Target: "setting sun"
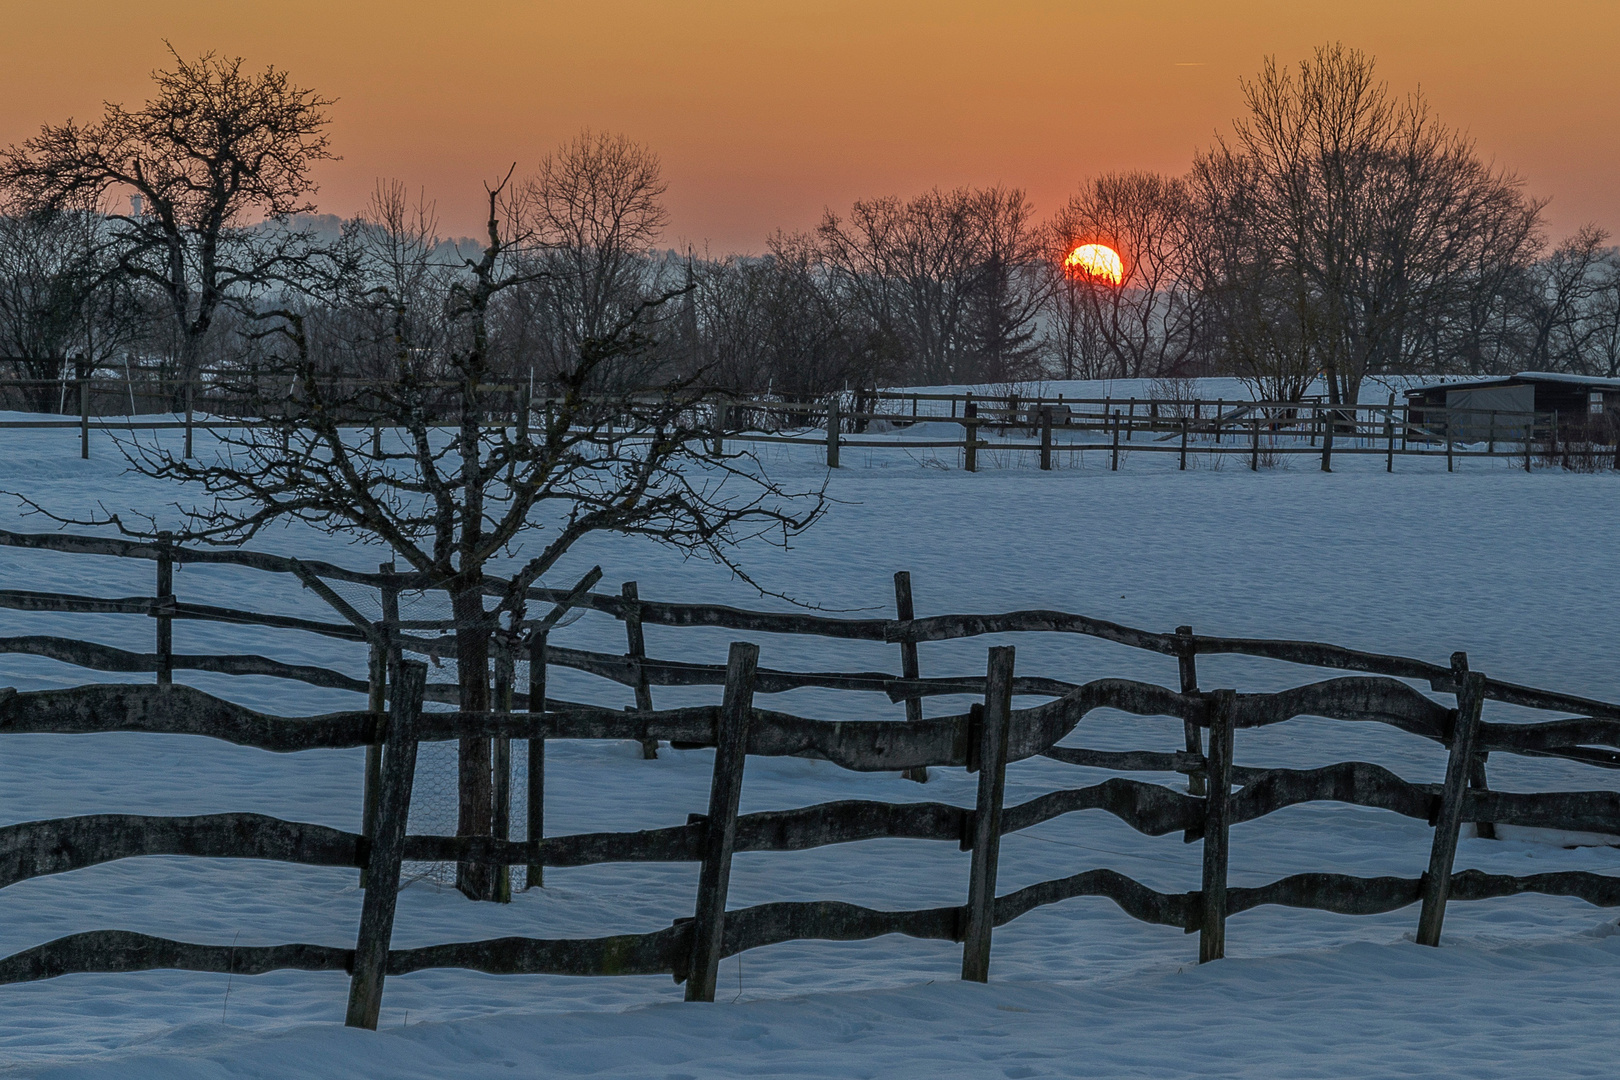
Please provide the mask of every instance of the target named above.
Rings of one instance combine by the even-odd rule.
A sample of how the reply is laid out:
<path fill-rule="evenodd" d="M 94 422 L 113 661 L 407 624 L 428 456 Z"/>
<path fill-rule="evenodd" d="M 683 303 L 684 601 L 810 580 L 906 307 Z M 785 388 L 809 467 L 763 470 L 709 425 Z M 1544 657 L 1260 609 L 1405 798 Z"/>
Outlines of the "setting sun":
<path fill-rule="evenodd" d="M 1101 244 L 1089 243 L 1075 247 L 1065 259 L 1065 267 L 1076 273 L 1092 278 L 1103 280 L 1119 286 L 1123 280 L 1123 264 L 1121 258 L 1112 248 Z"/>

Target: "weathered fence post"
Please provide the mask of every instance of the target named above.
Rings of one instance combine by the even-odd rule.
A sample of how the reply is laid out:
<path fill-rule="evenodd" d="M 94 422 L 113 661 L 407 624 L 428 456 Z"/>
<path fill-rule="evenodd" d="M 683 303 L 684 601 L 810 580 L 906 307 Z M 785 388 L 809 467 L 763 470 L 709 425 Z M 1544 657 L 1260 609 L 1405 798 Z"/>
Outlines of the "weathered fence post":
<path fill-rule="evenodd" d="M 1423 878 L 1423 896 L 1416 941 L 1420 944 L 1438 947 L 1462 820 L 1463 803 L 1474 758 L 1474 749 L 1483 701 L 1484 676 L 1467 670 L 1466 654 L 1459 653 L 1452 656 L 1457 702 L 1456 717 L 1451 734 L 1447 768 L 1437 810 L 1429 867 Z"/>
<path fill-rule="evenodd" d="M 368 878 L 351 975 L 351 989 L 345 1025 L 376 1030 L 393 926 L 417 751 L 417 723 L 421 712 L 427 667 L 419 661 L 400 662 L 388 719 L 377 829 L 370 846 Z"/>
<path fill-rule="evenodd" d="M 1050 405 L 1042 405 L 1039 409 L 1040 435 L 1040 468 L 1044 471 L 1050 471 L 1052 467 L 1053 429 L 1053 411 Z"/>
<path fill-rule="evenodd" d="M 1112 438 L 1111 471 L 1117 471 L 1119 462 L 1120 442 L 1120 427 L 1121 423 L 1119 410 L 1115 409 L 1112 415 Z"/>
<path fill-rule="evenodd" d="M 705 821 L 702 860 L 692 932 L 690 959 L 685 996 L 686 1001 L 713 1002 L 724 943 L 724 920 L 741 787 L 747 753 L 748 730 L 752 712 L 752 698 L 759 651 L 755 644 L 735 641 L 730 647 L 722 707 L 717 721 L 715 759 L 708 816 Z"/>
<path fill-rule="evenodd" d="M 1452 413 L 1449 407 L 1445 410 L 1445 432 L 1447 469 L 1448 473 L 1454 471 L 1454 445 L 1453 436 Z"/>
<path fill-rule="evenodd" d="M 1177 652 L 1181 694 L 1186 695 L 1197 695 L 1196 647 L 1190 626 L 1178 626 L 1175 631 L 1178 637 L 1183 639 Z M 1185 746 L 1188 753 L 1203 757 L 1202 730 L 1197 721 L 1184 719 Z M 1198 772 L 1189 776 L 1189 794 L 1202 797 L 1206 790 L 1206 777 Z"/>
<path fill-rule="evenodd" d="M 628 656 L 630 660 L 634 682 L 635 706 L 638 711 L 652 711 L 653 703 L 649 680 L 644 668 L 645 652 L 644 636 L 640 612 L 637 583 L 633 581 L 622 584 L 621 594 L 626 602 L 624 621 L 627 637 Z M 644 760 L 657 759 L 658 746 L 657 739 L 641 739 Z"/>
<path fill-rule="evenodd" d="M 520 442 L 528 442 L 530 427 L 530 414 L 532 407 L 532 386 L 529 382 L 519 383 L 518 396 L 517 437 Z"/>
<path fill-rule="evenodd" d="M 492 835 L 497 840 L 505 841 L 511 838 L 511 738 L 505 734 L 495 736 L 492 741 Z M 512 641 L 504 634 L 495 637 L 495 670 L 493 712 L 509 716 L 512 710 L 515 664 Z M 504 863 L 498 863 L 492 868 L 495 875 L 495 902 L 507 903 L 511 901 L 510 867 Z"/>
<path fill-rule="evenodd" d="M 1329 474 L 1332 470 L 1331 466 L 1334 441 L 1334 431 L 1338 418 L 1338 411 L 1334 409 L 1328 409 L 1325 414 L 1325 421 L 1323 425 L 1322 453 L 1320 470 Z"/>
<path fill-rule="evenodd" d="M 527 822 L 526 839 L 533 846 L 544 837 L 544 789 L 545 739 L 538 724 L 533 724 L 528 742 L 527 771 Z M 538 628 L 529 638 L 529 662 L 528 711 L 532 717 L 543 717 L 545 705 L 548 632 Z M 527 867 L 526 888 L 543 887 L 543 864 L 537 850 L 531 856 Z"/>
<path fill-rule="evenodd" d="M 80 377 L 79 383 L 80 432 L 81 436 L 81 459 L 89 460 L 89 379 L 85 377 Z"/>
<path fill-rule="evenodd" d="M 1258 471 L 1259 463 L 1260 433 L 1260 418 L 1257 413 L 1252 419 L 1251 452 L 1251 471 Z"/>
<path fill-rule="evenodd" d="M 173 679 L 172 613 L 175 603 L 173 584 L 173 560 L 172 533 L 165 531 L 159 533 L 156 575 L 156 598 L 158 606 L 156 621 L 156 683 L 161 687 L 171 686 Z"/>
<path fill-rule="evenodd" d="M 1229 803 L 1234 742 L 1233 714 L 1236 694 L 1231 690 L 1216 690 L 1209 697 L 1209 751 L 1207 759 L 1207 787 L 1204 829 L 1201 904 L 1200 963 L 1221 959 L 1225 954 L 1225 928 L 1230 816 Z"/>
<path fill-rule="evenodd" d="M 728 406 L 725 398 L 722 396 L 717 398 L 713 408 L 713 450 L 715 458 L 722 457 L 724 453 L 724 435 Z"/>
<path fill-rule="evenodd" d="M 1189 421 L 1183 417 L 1180 423 L 1181 428 L 1180 451 L 1180 458 L 1179 467 L 1180 471 L 1185 471 L 1187 467 L 1187 459 L 1189 428 Z"/>
<path fill-rule="evenodd" d="M 1220 445 L 1222 432 L 1222 425 L 1224 417 L 1224 399 L 1217 399 L 1213 425 L 1213 440 L 1216 445 Z"/>
<path fill-rule="evenodd" d="M 1385 434 L 1387 443 L 1386 462 L 1386 472 L 1392 473 L 1395 453 L 1395 426 L 1394 421 L 1395 395 L 1392 391 L 1389 395 L 1388 410 L 1386 417 Z"/>
<path fill-rule="evenodd" d="M 987 982 L 996 900 L 996 884 L 1015 653 L 1014 646 L 996 646 L 989 650 L 986 690 L 979 728 L 975 763 L 979 772 L 976 806 L 972 820 L 972 854 L 963 941 L 962 980 Z"/>
<path fill-rule="evenodd" d="M 1487 763 L 1489 755 L 1488 751 L 1476 751 L 1470 764 L 1469 789 L 1477 791 L 1488 791 Z M 1497 839 L 1494 822 L 1481 820 L 1475 822 L 1478 839 Z"/>
<path fill-rule="evenodd" d="M 385 727 L 388 668 L 386 634 L 391 633 L 378 624 L 379 638 L 370 643 L 368 657 L 368 710 L 374 717 L 378 736 L 365 747 L 365 767 L 363 783 L 361 835 L 369 839 L 375 836 L 381 773 L 381 734 Z M 369 884 L 369 871 L 367 867 L 361 867 L 358 886 L 363 889 Z"/>
<path fill-rule="evenodd" d="M 826 463 L 828 468 L 839 468 L 840 421 L 838 400 L 836 396 L 829 400 L 827 415 L 827 442 Z"/>
<path fill-rule="evenodd" d="M 909 572 L 901 571 L 894 574 L 897 620 L 904 623 L 915 619 L 912 591 Z M 920 667 L 917 642 L 904 639 L 900 644 L 902 664 L 902 678 L 909 680 L 920 679 Z M 904 699 L 906 718 L 909 723 L 919 723 L 922 719 L 922 699 L 917 696 L 909 696 Z M 902 773 L 903 778 L 922 783 L 928 782 L 927 766 L 917 766 L 905 769 Z"/>
<path fill-rule="evenodd" d="M 371 645 L 368 685 L 368 710 L 381 717 L 385 711 L 386 695 L 398 680 L 398 665 L 401 653 L 395 644 L 399 630 L 399 589 L 391 583 L 384 583 L 380 588 L 383 619 L 381 624 L 382 640 Z M 362 817 L 362 835 L 371 839 L 375 834 L 381 785 L 383 725 L 379 721 L 377 737 L 366 746 Z M 395 571 L 395 563 L 379 564 L 379 573 L 391 576 Z M 368 885 L 369 872 L 362 867 L 360 882 L 362 889 Z"/>
<path fill-rule="evenodd" d="M 972 398 L 972 394 L 968 391 L 963 409 L 965 437 L 965 454 L 964 459 L 965 471 L 977 472 L 978 425 L 976 419 L 978 412 L 978 405 Z"/>

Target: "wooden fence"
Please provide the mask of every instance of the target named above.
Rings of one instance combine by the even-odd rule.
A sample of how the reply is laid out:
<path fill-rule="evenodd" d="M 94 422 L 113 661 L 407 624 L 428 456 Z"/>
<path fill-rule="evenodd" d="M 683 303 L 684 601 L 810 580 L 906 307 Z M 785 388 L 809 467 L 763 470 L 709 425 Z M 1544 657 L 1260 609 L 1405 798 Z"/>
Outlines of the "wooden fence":
<path fill-rule="evenodd" d="M 286 968 L 350 973 L 348 1024 L 375 1028 L 385 977 L 434 967 L 565 975 L 672 974 L 691 1000 L 713 1001 L 720 958 L 793 939 L 860 940 L 894 933 L 963 944 L 962 977 L 987 979 L 993 929 L 1044 905 L 1082 896 L 1106 896 L 1133 918 L 1200 934 L 1200 961 L 1222 958 L 1228 917 L 1268 903 L 1363 915 L 1419 904 L 1418 942 L 1438 944 L 1447 903 L 1537 892 L 1620 906 L 1620 878 L 1576 871 L 1518 876 L 1452 870 L 1464 822 L 1620 833 L 1620 791 L 1524 793 L 1490 790 L 1484 768 L 1490 752 L 1552 757 L 1620 769 L 1620 705 L 1488 679 L 1457 652 L 1446 665 L 1316 643 L 1156 633 L 1057 611 L 916 617 L 903 602 L 897 619 L 849 619 L 653 601 L 589 591 L 593 574 L 574 590 L 533 589 L 534 599 L 558 605 L 530 628 L 530 692 L 497 694 L 495 710 L 425 712 L 426 666 L 387 653 L 426 651 L 396 616 L 370 628 L 180 604 L 170 597 L 111 599 L 6 591 L 0 604 L 37 611 L 126 613 L 243 622 L 370 642 L 374 661 L 368 681 L 241 658 L 164 656 L 129 653 L 62 638 L 0 638 L 0 650 L 157 673 L 159 685 L 111 684 L 32 692 L 0 691 L 0 734 L 128 731 L 197 734 L 277 752 L 368 747 L 367 814 L 360 833 L 246 813 L 176 817 L 109 814 L 28 822 L 0 828 L 0 885 L 129 857 L 162 854 L 265 859 L 362 870 L 366 892 L 354 948 L 299 943 L 251 947 L 186 943 L 113 929 L 73 934 L 0 959 L 0 984 L 81 972 L 124 972 L 164 968 L 251 974 Z M 400 949 L 390 947 L 401 864 L 404 860 L 471 862 L 530 870 L 614 862 L 699 862 L 694 915 L 655 932 L 584 939 L 512 937 Z M 629 833 L 543 834 L 544 743 L 555 739 L 628 739 L 716 749 L 708 812 L 683 824 Z M 735 851 L 792 851 L 890 836 L 951 842 L 972 853 L 963 904 L 894 912 L 827 900 L 786 901 L 726 910 L 730 864 Z M 1359 804 L 1430 822 L 1434 829 L 1429 862 L 1418 876 L 1366 878 L 1328 872 L 1295 874 L 1254 888 L 1227 885 L 1231 827 L 1312 800 Z M 787 672 L 760 668 L 758 646 L 735 641 L 723 666 L 550 648 L 547 633 L 567 606 L 602 611 L 621 620 L 863 640 L 902 648 L 902 672 Z M 1148 837 L 1179 833 L 1204 847 L 1199 888 L 1162 894 L 1110 869 L 1096 868 L 996 895 L 1000 837 L 1081 810 L 1105 810 Z M 529 837 L 407 835 L 417 744 L 466 738 L 529 739 Z M 743 764 L 748 755 L 819 758 L 857 772 L 963 767 L 979 776 L 975 806 L 847 799 L 789 810 L 739 814 Z M 1177 660 L 1176 688 L 1114 677 L 1081 682 L 1016 675 L 1013 647 L 990 648 L 984 676 L 922 677 L 915 672 L 917 644 L 1013 632 L 1080 633 Z M 1414 782 L 1373 763 L 1349 760 L 1314 769 L 1255 769 L 1236 765 L 1237 733 L 1301 717 L 1381 723 L 1447 747 L 1447 769 L 1437 783 Z M 267 715 L 164 679 L 186 663 L 199 669 L 276 675 L 371 693 L 365 710 L 292 718 Z M 155 559 L 160 563 L 219 562 L 396 588 L 411 575 L 371 574 L 257 553 L 190 550 L 95 538 L 0 533 L 4 545 Z M 942 694 L 981 697 L 967 712 L 930 718 L 814 720 L 756 706 L 754 695 L 808 686 L 883 693 L 894 704 Z M 639 691 L 655 685 L 721 685 L 720 704 L 671 709 L 601 707 L 548 696 L 545 671 L 553 663 L 592 672 Z M 1199 688 L 1198 656 L 1233 653 L 1352 673 L 1271 693 Z M 1185 748 L 1106 751 L 1059 745 L 1097 708 L 1182 720 Z M 1095 769 L 1188 776 L 1189 791 L 1125 776 L 1004 805 L 1006 766 L 1038 756 Z M 1487 699 L 1567 715 L 1530 724 L 1482 721 Z M 1027 709 L 1012 707 L 1018 695 L 1050 699 Z M 1400 680 L 1426 682 L 1449 706 Z"/>
<path fill-rule="evenodd" d="M 1446 409 L 1405 403 L 1333 405 L 1319 399 L 1285 402 L 1215 399 L 1023 397 L 889 391 L 861 391 L 812 402 L 712 393 L 693 407 L 702 415 L 692 422 L 720 454 L 727 444 L 815 446 L 824 450 L 828 467 L 839 467 L 844 449 L 897 452 L 944 451 L 959 453 L 963 469 L 979 471 L 981 454 L 1009 451 L 1036 455 L 1041 469 L 1050 470 L 1063 452 L 1106 451 L 1111 470 L 1118 470 L 1122 454 L 1172 454 L 1183 471 L 1199 456 L 1237 458 L 1254 471 L 1290 456 L 1315 456 L 1328 472 L 1336 455 L 1383 457 L 1388 472 L 1401 457 L 1444 457 L 1450 472 L 1460 458 L 1507 458 L 1531 471 L 1536 462 L 1589 471 L 1620 466 L 1620 429 L 1611 418 L 1494 410 Z M 183 413 L 173 411 L 173 393 L 148 389 L 138 396 L 118 381 L 83 378 L 64 388 L 63 402 L 77 402 L 77 418 L 0 421 L 0 430 L 77 429 L 81 458 L 90 457 L 91 431 L 134 432 L 183 431 L 186 456 L 191 456 L 196 431 L 229 432 L 255 428 L 248 402 L 206 393 L 194 401 L 187 391 Z M 489 426 L 523 426 L 523 414 L 546 410 L 548 403 L 517 383 L 493 387 Z M 942 423 L 961 430 L 949 437 L 907 435 L 913 426 Z M 340 425 L 376 432 L 368 420 Z"/>

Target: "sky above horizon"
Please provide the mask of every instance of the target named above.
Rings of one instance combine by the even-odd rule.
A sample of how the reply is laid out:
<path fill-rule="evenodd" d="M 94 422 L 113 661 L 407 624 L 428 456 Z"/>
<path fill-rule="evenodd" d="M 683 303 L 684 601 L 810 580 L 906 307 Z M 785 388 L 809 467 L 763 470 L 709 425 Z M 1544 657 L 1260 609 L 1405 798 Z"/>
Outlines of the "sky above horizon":
<path fill-rule="evenodd" d="M 1023 187 L 1043 217 L 1058 208 L 1084 178 L 1116 169 L 1179 172 L 1242 112 L 1240 79 L 1255 74 L 1267 54 L 1291 64 L 1335 39 L 1371 53 L 1394 91 L 1422 88 L 1442 121 L 1471 133 L 1482 155 L 1520 174 L 1532 195 L 1550 200 L 1547 217 L 1554 238 L 1590 222 L 1620 235 L 1620 3 L 1611 0 L 1356 1 L 1213 0 L 1132 5 L 1028 0 L 989 2 L 628 2 L 447 4 L 422 0 L 252 3 L 192 0 L 65 0 L 14 8 L 0 44 L 0 145 L 22 141 L 47 122 L 95 119 L 106 100 L 136 105 L 148 94 L 150 72 L 167 61 L 166 39 L 185 57 L 209 50 L 287 69 L 297 82 L 338 100 L 331 110 L 335 161 L 320 168 L 320 210 L 347 216 L 361 210 L 379 178 L 397 178 L 428 195 L 447 235 L 477 232 L 484 181 L 534 169 L 542 154 L 586 127 L 622 132 L 659 153 L 668 185 L 666 247 L 759 252 L 771 231 L 805 229 L 859 198 L 969 184 Z"/>

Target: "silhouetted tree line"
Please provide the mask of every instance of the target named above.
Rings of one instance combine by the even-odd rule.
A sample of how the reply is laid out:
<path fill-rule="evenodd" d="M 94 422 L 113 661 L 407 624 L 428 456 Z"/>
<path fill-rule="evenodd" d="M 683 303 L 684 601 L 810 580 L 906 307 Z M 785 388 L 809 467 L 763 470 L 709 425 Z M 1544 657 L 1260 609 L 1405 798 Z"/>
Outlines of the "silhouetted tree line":
<path fill-rule="evenodd" d="M 287 370 L 293 322 L 302 359 L 316 372 L 369 379 L 455 377 L 457 358 L 476 350 L 481 371 L 552 394 L 591 343 L 634 340 L 634 363 L 597 377 L 808 398 L 847 388 L 1059 378 L 1242 376 L 1267 395 L 1293 400 L 1324 375 L 1333 400 L 1354 400 L 1364 379 L 1384 373 L 1492 373 L 1529 368 L 1620 376 L 1620 254 L 1594 226 L 1550 246 L 1539 201 L 1434 116 L 1422 96 L 1392 94 L 1366 55 L 1335 44 L 1289 70 L 1270 61 L 1244 88 L 1247 113 L 1181 177 L 1129 172 L 1091 178 L 1047 221 L 1016 188 L 962 188 L 858 201 L 807 232 L 772 235 L 763 255 L 710 257 L 661 249 L 665 186 L 655 154 L 619 135 L 585 132 L 545 158 L 531 175 L 510 174 L 489 193 L 498 245 L 443 237 L 431 204 L 398 181 L 380 183 L 366 211 L 332 231 L 314 227 L 311 170 L 328 157 L 326 101 L 273 68 L 258 74 L 210 55 L 157 74 L 154 98 L 136 110 L 111 105 L 97 122 L 51 126 L 0 158 L 0 348 L 15 378 L 56 381 L 100 370 L 160 383 L 175 402 L 183 385 L 218 386 L 221 371 L 273 385 Z M 1120 283 L 1065 264 L 1080 243 L 1105 243 L 1123 257 Z M 55 408 L 60 389 L 38 388 L 36 407 Z"/>

